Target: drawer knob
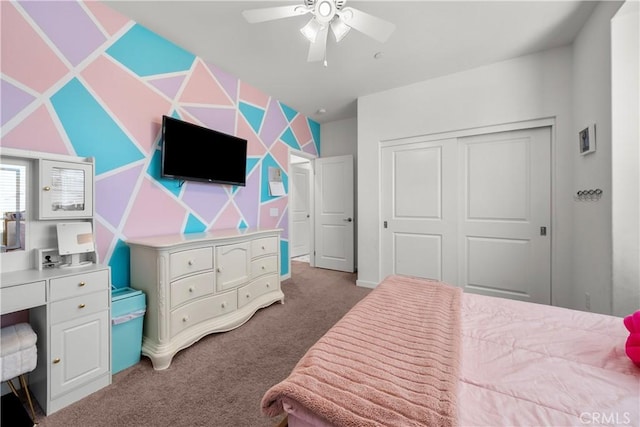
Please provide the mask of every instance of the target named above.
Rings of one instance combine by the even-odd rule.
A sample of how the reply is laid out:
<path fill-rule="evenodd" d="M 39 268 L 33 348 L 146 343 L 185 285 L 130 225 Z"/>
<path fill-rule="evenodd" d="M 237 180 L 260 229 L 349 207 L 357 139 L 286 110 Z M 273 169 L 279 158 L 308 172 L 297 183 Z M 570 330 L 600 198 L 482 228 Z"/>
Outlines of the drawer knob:
<path fill-rule="evenodd" d="M 261 267 L 262 270 L 265 270 L 265 266 L 263 264 Z"/>
<path fill-rule="evenodd" d="M 189 292 L 192 293 L 194 292 L 194 288 L 193 287 L 189 287 Z"/>
<path fill-rule="evenodd" d="M 183 322 L 187 322 L 189 320 L 189 316 L 184 316 L 182 319 Z"/>
<path fill-rule="evenodd" d="M 87 306 L 83 303 L 81 304 L 79 304 L 78 307 L 80 309 L 82 309 L 86 307 Z"/>
<path fill-rule="evenodd" d="M 246 297 L 247 299 L 251 297 L 252 296 L 248 293 L 247 292 Z"/>
<path fill-rule="evenodd" d="M 193 260 L 189 260 L 188 263 L 189 266 L 193 266 L 194 265 L 194 261 Z"/>
<path fill-rule="evenodd" d="M 57 364 L 60 363 L 61 359 L 60 358 L 56 358 L 53 360 L 53 364 Z"/>
<path fill-rule="evenodd" d="M 46 186 L 44 187 L 43 188 L 44 191 L 49 191 L 51 190 L 50 186 Z"/>
<path fill-rule="evenodd" d="M 261 246 L 262 250 L 265 250 L 265 246 L 263 246 L 265 245 Z"/>
<path fill-rule="evenodd" d="M 223 308 L 223 310 L 226 306 L 226 302 L 222 302 L 224 303 L 221 303 L 221 308 Z"/>
<path fill-rule="evenodd" d="M 267 281 L 266 286 L 268 289 L 270 286 L 270 285 Z"/>
<path fill-rule="evenodd" d="M 217 267 L 216 270 L 219 274 L 222 270 L 222 267 Z"/>
<path fill-rule="evenodd" d="M 83 287 L 87 284 L 83 281 L 79 283 L 78 285 L 79 287 Z"/>

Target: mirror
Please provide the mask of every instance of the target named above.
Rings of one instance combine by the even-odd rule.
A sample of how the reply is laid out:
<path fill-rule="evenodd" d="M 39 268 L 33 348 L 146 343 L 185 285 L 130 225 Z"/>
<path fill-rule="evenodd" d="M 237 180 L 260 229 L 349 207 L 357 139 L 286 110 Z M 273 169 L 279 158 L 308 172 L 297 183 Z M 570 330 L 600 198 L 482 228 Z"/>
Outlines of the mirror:
<path fill-rule="evenodd" d="M 8 161 L 4 160 L 0 164 L 0 221 L 2 221 L 0 244 L 0 252 L 7 252 L 25 250 L 26 230 L 26 188 L 27 164 L 19 161 Z"/>
<path fill-rule="evenodd" d="M 45 188 L 45 191 L 51 191 L 51 211 L 85 211 L 85 185 L 86 179 L 84 170 L 71 168 L 53 167 L 51 170 L 51 178 L 52 186 Z"/>

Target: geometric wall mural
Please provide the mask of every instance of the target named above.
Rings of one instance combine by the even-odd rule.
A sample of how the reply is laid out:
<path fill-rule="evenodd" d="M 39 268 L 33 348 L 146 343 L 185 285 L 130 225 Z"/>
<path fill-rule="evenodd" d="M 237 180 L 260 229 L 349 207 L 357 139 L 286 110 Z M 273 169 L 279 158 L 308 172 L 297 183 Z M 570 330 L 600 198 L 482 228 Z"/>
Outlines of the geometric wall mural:
<path fill-rule="evenodd" d="M 129 286 L 129 255 L 126 239 L 156 234 L 186 233 L 229 228 L 277 227 L 283 229 L 281 244 L 282 256 L 281 272 L 288 275 L 288 196 L 272 197 L 268 191 L 268 167 L 281 168 L 286 195 L 288 191 L 288 153 L 290 148 L 316 155 L 320 152 L 320 125 L 262 92 L 174 44 L 99 2 L 25 2 L 1 2 L 1 100 L 2 146 L 29 150 L 96 158 L 95 200 L 97 248 L 101 262 L 111 266 L 113 284 L 118 287 Z M 160 129 L 163 114 L 248 139 L 247 186 L 241 187 L 187 181 L 180 187 L 176 181 L 160 177 Z"/>

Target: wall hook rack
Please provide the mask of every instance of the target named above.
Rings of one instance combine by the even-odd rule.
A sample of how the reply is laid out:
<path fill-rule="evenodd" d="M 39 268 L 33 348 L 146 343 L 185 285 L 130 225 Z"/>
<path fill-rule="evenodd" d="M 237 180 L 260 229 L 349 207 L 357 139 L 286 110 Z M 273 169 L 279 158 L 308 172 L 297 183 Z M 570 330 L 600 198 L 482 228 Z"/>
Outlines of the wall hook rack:
<path fill-rule="evenodd" d="M 598 201 L 602 196 L 604 190 L 598 189 L 579 190 L 573 198 L 577 201 Z"/>

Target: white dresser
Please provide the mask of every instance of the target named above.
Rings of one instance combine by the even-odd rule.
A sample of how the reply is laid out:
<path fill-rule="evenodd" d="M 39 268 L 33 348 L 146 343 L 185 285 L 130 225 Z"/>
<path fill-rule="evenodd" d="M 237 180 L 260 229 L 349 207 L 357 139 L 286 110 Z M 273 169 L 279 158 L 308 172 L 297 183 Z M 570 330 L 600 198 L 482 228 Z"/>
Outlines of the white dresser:
<path fill-rule="evenodd" d="M 241 325 L 251 318 L 256 311 L 277 301 L 284 302 L 284 296 L 280 287 L 280 229 L 231 229 L 200 233 L 167 235 L 128 240 L 131 262 L 131 287 L 144 291 L 147 296 L 147 310 L 144 321 L 142 353 L 150 358 L 156 371 L 168 368 L 174 355 L 210 333 L 228 331 Z"/>
<path fill-rule="evenodd" d="M 106 386 L 111 383 L 110 354 L 111 327 L 110 322 L 110 267 L 95 265 L 74 269 L 62 269 L 30 270 L 2 273 L 0 289 L 1 312 L 4 314 L 30 308 L 29 320 L 37 336 L 38 356 L 37 367 L 29 376 L 30 388 L 46 414 L 50 414 Z"/>

